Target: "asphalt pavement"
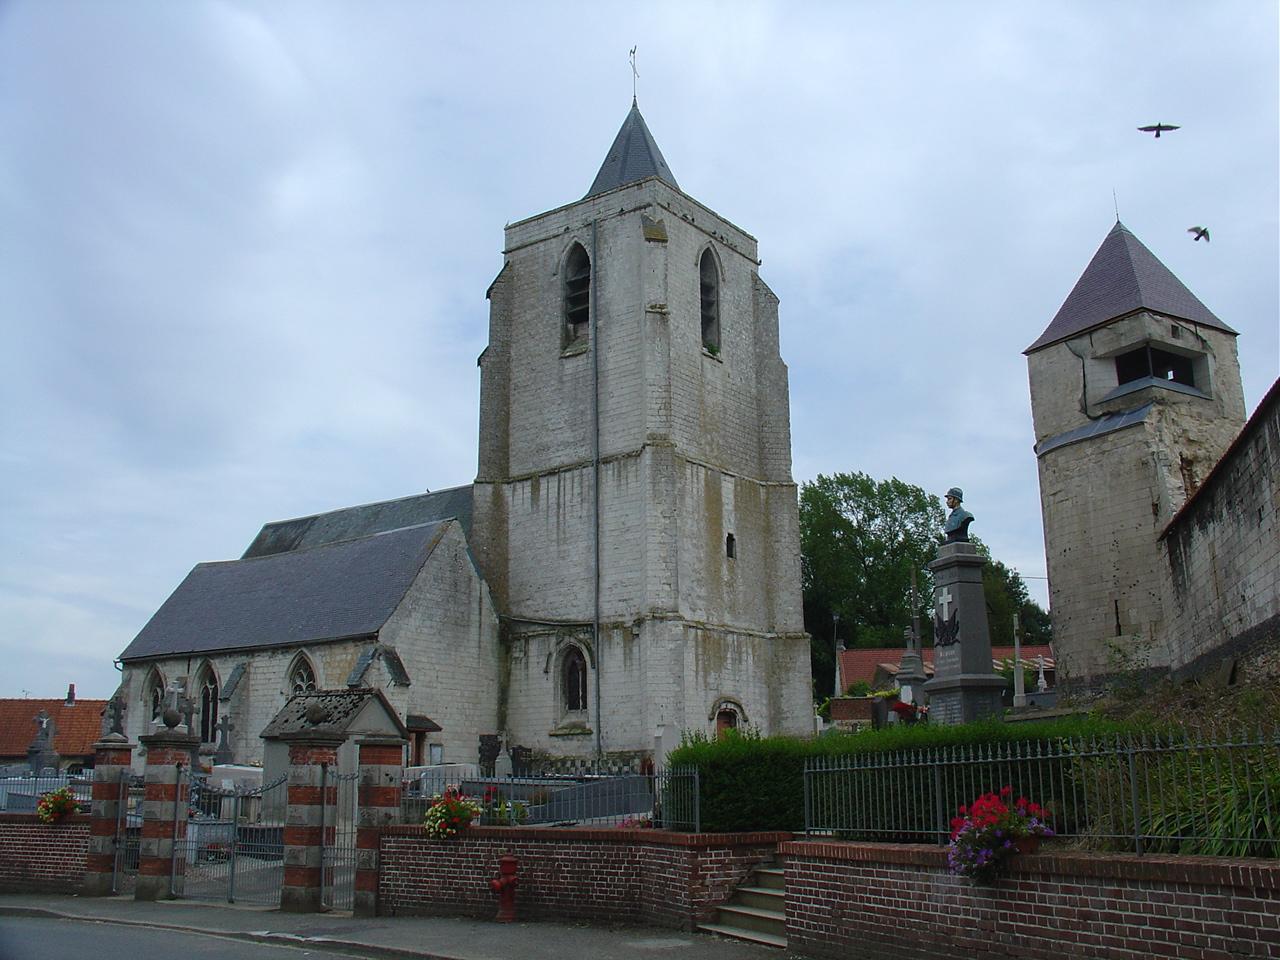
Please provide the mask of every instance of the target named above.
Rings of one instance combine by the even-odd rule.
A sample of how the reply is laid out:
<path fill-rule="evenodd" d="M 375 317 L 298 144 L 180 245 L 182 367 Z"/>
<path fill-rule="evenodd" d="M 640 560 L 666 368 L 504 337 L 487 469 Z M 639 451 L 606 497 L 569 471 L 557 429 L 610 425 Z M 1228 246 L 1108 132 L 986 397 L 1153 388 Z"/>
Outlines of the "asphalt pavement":
<path fill-rule="evenodd" d="M 111 956 L 109 951 L 95 950 L 94 932 L 103 930 L 98 924 L 200 935 L 253 943 L 361 957 L 415 960 L 577 960 L 784 960 L 786 951 L 706 935 L 662 929 L 548 922 L 507 924 L 462 918 L 410 917 L 353 918 L 349 913 L 287 914 L 273 909 L 181 900 L 146 903 L 127 897 L 90 898 L 62 895 L 0 894 L 0 945 L 30 938 L 30 925 L 15 922 L 22 918 L 71 920 L 85 935 L 78 955 Z"/>

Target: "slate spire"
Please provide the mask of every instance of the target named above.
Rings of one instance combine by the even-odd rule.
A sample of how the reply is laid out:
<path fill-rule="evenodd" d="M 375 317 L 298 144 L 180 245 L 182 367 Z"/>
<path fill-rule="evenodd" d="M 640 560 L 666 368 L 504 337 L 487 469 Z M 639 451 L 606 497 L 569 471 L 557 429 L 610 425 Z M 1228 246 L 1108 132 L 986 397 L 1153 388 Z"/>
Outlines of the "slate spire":
<path fill-rule="evenodd" d="M 679 190 L 678 184 L 638 109 L 634 97 L 632 106 L 586 196 L 588 198 L 655 175 Z"/>
<path fill-rule="evenodd" d="M 1219 319 L 1133 234 L 1117 220 L 1054 318 L 1036 341 L 1023 352 L 1030 353 L 1140 309 L 1145 309 L 1236 334 L 1233 330 Z"/>

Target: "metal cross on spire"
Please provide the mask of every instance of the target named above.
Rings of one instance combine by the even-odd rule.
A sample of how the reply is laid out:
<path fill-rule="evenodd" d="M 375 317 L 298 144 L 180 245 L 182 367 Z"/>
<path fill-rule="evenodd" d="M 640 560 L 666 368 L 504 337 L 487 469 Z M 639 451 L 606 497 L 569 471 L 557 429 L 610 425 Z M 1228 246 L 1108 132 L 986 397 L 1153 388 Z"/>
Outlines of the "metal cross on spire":
<path fill-rule="evenodd" d="M 636 66 L 636 54 L 637 46 L 633 46 L 630 50 L 629 57 L 631 68 L 633 75 L 633 102 L 636 102 L 637 92 L 637 88 L 638 72 Z"/>

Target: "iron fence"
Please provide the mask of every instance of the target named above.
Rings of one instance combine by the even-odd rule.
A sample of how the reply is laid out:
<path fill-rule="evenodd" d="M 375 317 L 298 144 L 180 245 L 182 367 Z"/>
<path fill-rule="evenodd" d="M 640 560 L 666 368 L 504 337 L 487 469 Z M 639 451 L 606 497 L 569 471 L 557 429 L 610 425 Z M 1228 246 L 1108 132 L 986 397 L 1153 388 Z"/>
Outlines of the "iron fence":
<path fill-rule="evenodd" d="M 1280 732 L 1257 732 L 1236 731 L 1209 736 L 1187 733 L 988 744 L 808 759 L 804 770 L 805 834 L 857 840 L 946 843 L 950 836 L 950 818 L 979 795 L 1009 785 L 1015 798 L 1021 795 L 1046 807 L 1054 833 L 1089 848 L 1138 852 L 1280 857 Z"/>
<path fill-rule="evenodd" d="M 460 776 L 454 771 L 425 769 L 413 779 L 405 781 L 401 814 L 404 823 L 419 823 L 435 797 L 451 789 L 476 800 L 483 807 L 479 822 L 486 825 L 515 825 L 535 827 L 573 826 L 586 824 L 617 827 L 650 826 L 696 832 L 700 830 L 698 770 L 691 768 L 675 768 L 647 773 L 584 770 L 571 774 L 548 774 L 536 776 Z"/>
<path fill-rule="evenodd" d="M 85 774 L 68 775 L 49 772 L 34 776 L 0 778 L 0 812 L 21 813 L 34 813 L 39 799 L 46 794 L 64 787 L 70 788 L 82 812 L 89 812 L 92 793 L 92 770 Z"/>

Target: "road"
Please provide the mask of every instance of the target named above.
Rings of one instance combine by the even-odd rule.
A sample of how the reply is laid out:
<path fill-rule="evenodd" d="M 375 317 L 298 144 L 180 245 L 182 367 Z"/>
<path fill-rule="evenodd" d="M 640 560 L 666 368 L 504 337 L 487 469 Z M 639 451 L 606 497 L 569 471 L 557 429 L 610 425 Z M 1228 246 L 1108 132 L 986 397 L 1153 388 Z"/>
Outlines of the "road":
<path fill-rule="evenodd" d="M 58 957 L 91 957 L 97 960 L 187 960 L 302 960 L 309 957 L 325 960 L 357 957 L 361 955 L 312 948 L 268 945 L 194 933 L 76 920 L 12 917 L 2 917 L 0 921 L 0 960 L 47 960 Z"/>

